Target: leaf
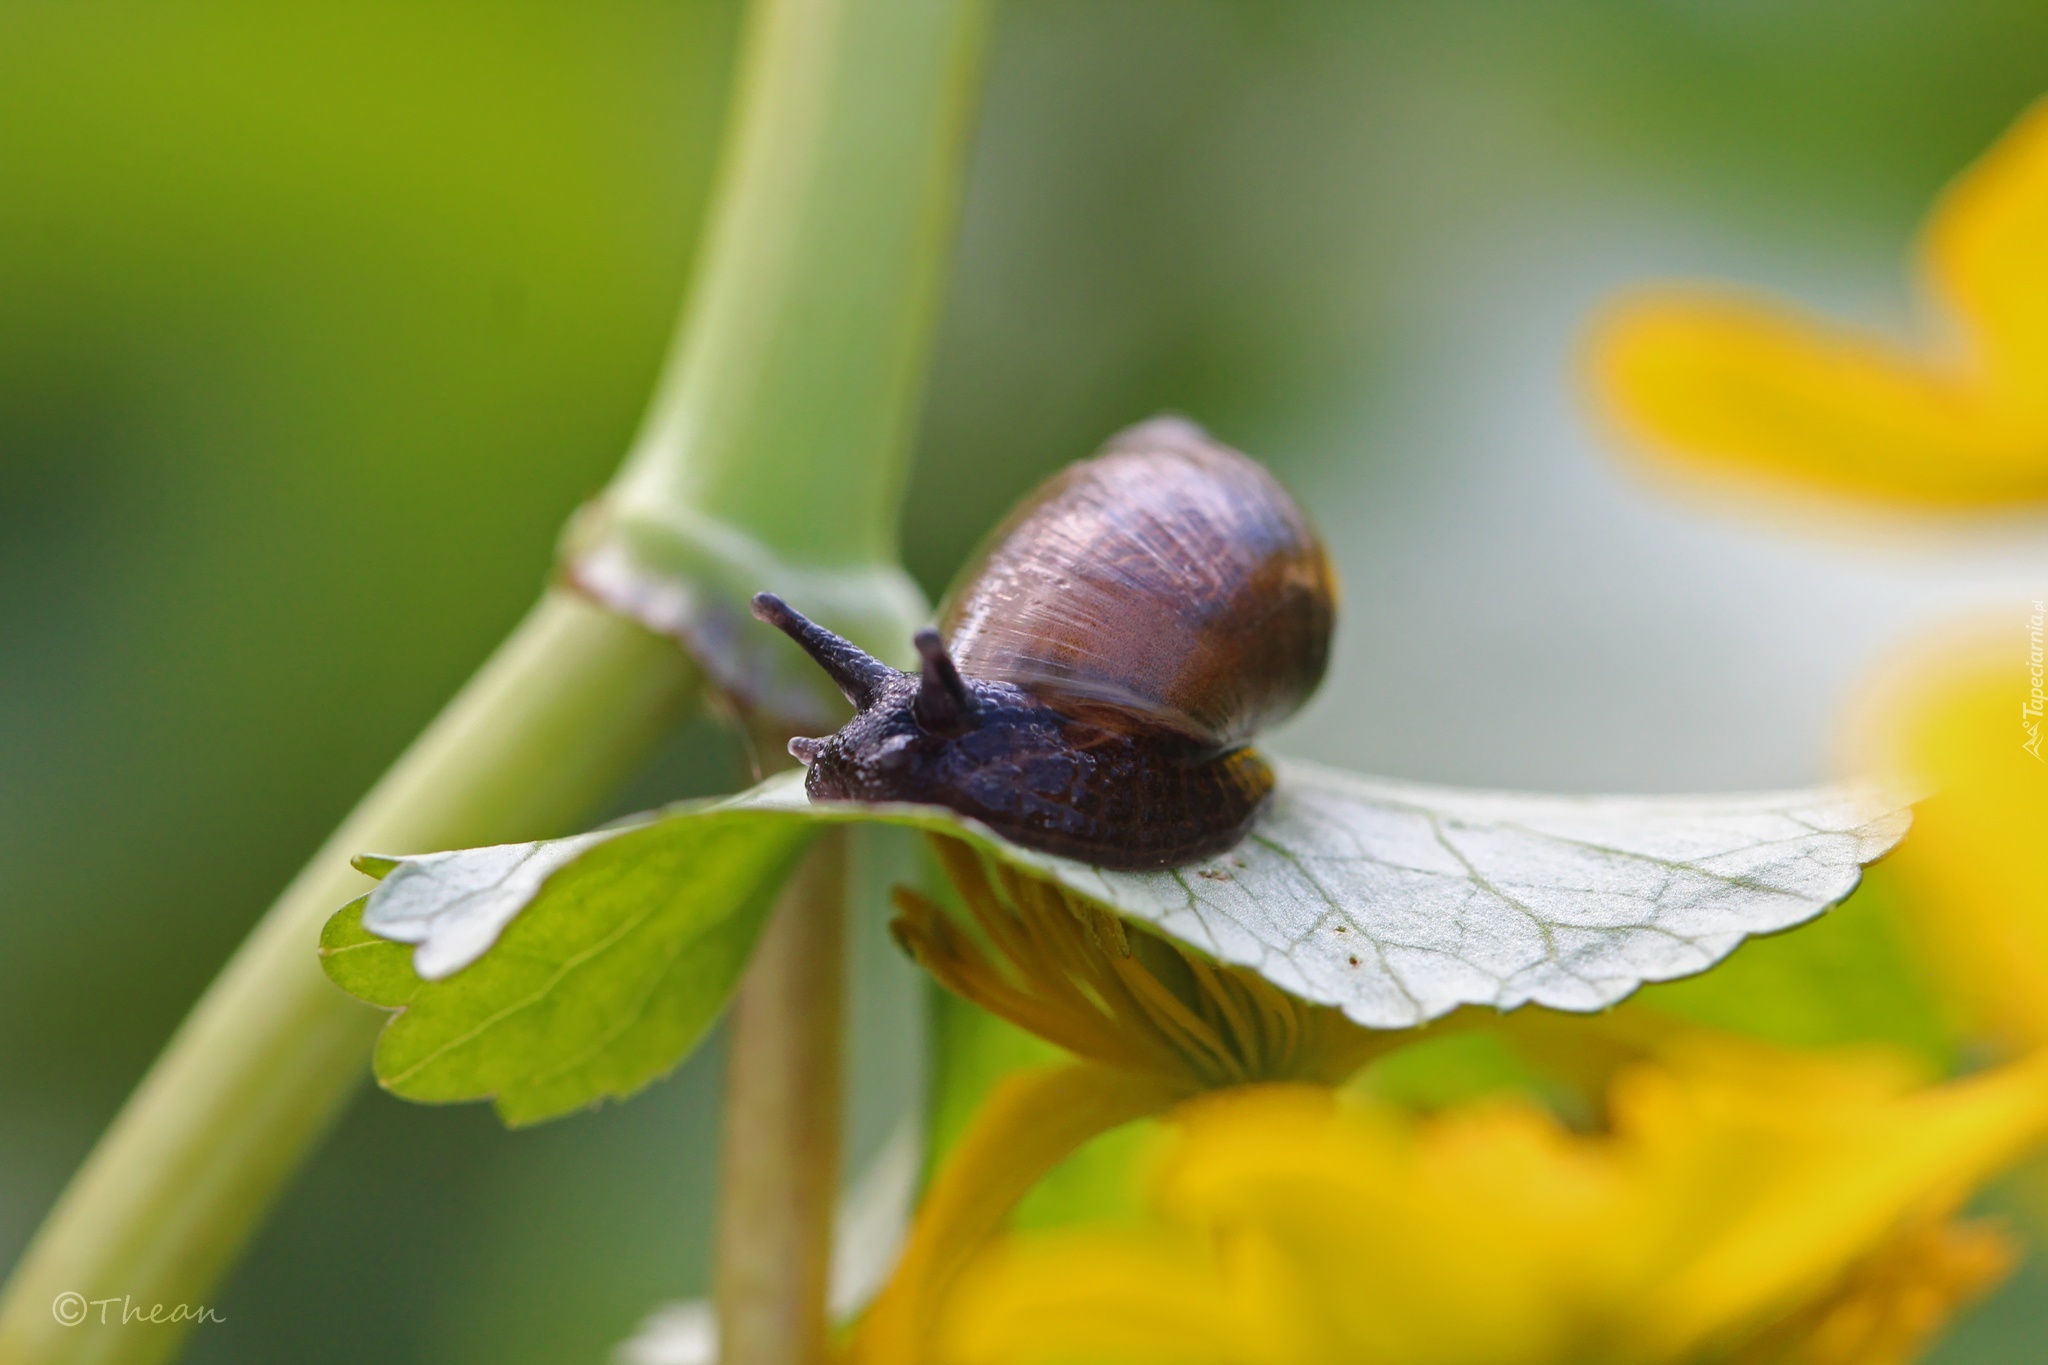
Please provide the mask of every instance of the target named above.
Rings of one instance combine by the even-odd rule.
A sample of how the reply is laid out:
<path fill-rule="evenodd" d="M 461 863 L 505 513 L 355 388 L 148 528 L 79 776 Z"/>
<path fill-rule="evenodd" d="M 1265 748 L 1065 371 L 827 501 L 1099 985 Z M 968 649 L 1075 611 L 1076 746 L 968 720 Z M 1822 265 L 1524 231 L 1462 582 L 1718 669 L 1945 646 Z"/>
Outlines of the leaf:
<path fill-rule="evenodd" d="M 372 1003 L 398 1010 L 378 1042 L 373 1067 L 385 1088 L 420 1102 L 492 1098 L 508 1124 L 526 1124 L 634 1092 L 681 1061 L 717 1017 L 743 968 L 769 904 L 813 832 L 812 823 L 748 809 L 694 807 L 651 823 L 558 841 L 398 859 L 377 890 L 333 917 L 323 936 L 322 961 L 334 981 Z M 418 939 L 410 956 L 449 966 L 449 974 L 430 980 L 407 962 L 408 949 L 370 931 L 388 920 Z M 494 926 L 495 944 L 479 941 L 485 924 Z"/>
<path fill-rule="evenodd" d="M 502 920 L 518 896 L 486 886 L 492 868 L 507 888 L 538 864 L 557 868 L 491 951 L 446 981 L 422 983 L 379 1048 L 378 1073 L 392 1089 L 420 1099 L 498 1095 L 501 1111 L 540 1116 L 633 1088 L 681 1057 L 730 987 L 760 915 L 812 825 L 875 819 L 954 835 L 1224 961 L 1251 967 L 1282 988 L 1377 1028 L 1411 1028 L 1463 1004 L 1593 1011 L 1615 1003 L 1643 984 L 1702 972 L 1750 936 L 1799 924 L 1850 893 L 1866 864 L 1896 844 L 1909 820 L 1903 805 L 1871 789 L 1837 788 L 1742 796 L 1586 797 L 1481 792 L 1360 777 L 1305 763 L 1283 762 L 1272 809 L 1236 851 L 1167 873 L 1112 872 L 1017 847 L 951 812 L 928 807 L 809 803 L 799 773 L 784 774 L 725 802 L 674 809 L 637 828 L 542 845 L 403 859 L 361 912 L 367 927 L 385 922 L 382 897 L 402 902 L 408 932 L 423 925 L 418 952 L 439 963 L 479 951 L 477 925 Z M 383 1004 L 396 995 L 387 960 L 329 956 L 336 978 Z M 435 887 L 450 898 L 442 910 L 419 898 Z M 653 1022 L 660 1009 L 679 1009 L 687 1021 Z"/>
<path fill-rule="evenodd" d="M 421 981 L 412 968 L 407 947 L 369 933 L 360 921 L 369 896 L 358 897 L 330 918 L 323 930 L 320 952 L 323 969 L 339 986 L 369 1003 L 394 1010 L 408 1004 Z"/>
<path fill-rule="evenodd" d="M 1238 851 L 1205 865 L 1144 878 L 1096 873 L 1114 889 L 1119 907 L 1220 958 L 1254 968 L 1284 990 L 1341 1007 L 1359 1023 L 1382 1028 L 1417 1025 L 1467 1003 L 1510 1009 L 1528 1003 L 1586 1012 L 1613 1004 L 1645 982 L 1690 975 L 1715 964 L 1746 937 L 1799 924 L 1851 892 L 1866 864 L 1897 843 L 1909 820 L 1897 803 L 1842 789 L 1724 797 L 1587 797 L 1477 792 L 1357 777 L 1310 765 L 1288 764 L 1271 814 Z"/>
<path fill-rule="evenodd" d="M 472 962 L 494 943 L 506 925 L 534 898 L 547 878 L 592 847 L 624 831 L 609 828 L 563 839 L 497 846 L 403 858 L 361 855 L 352 860 L 357 869 L 383 880 L 363 911 L 363 929 L 384 939 L 418 945 L 412 960 L 412 970 L 425 980 L 440 980 Z"/>
<path fill-rule="evenodd" d="M 1281 761 L 1274 804 L 1245 843 L 1222 857 L 1162 873 L 1111 872 L 1010 845 L 968 820 L 930 808 L 805 806 L 798 773 L 773 779 L 735 802 L 827 819 L 878 818 L 953 832 L 1221 960 L 1250 967 L 1293 995 L 1334 1005 L 1370 1028 L 1411 1028 L 1467 1003 L 1510 1009 L 1530 1002 L 1573 1012 L 1604 1009 L 1643 984 L 1704 971 L 1747 937 L 1800 924 L 1850 893 L 1864 865 L 1894 846 L 1910 822 L 1902 801 L 1872 789 L 1844 787 L 1737 796 L 1589 797 L 1486 792 L 1362 777 L 1307 763 Z"/>

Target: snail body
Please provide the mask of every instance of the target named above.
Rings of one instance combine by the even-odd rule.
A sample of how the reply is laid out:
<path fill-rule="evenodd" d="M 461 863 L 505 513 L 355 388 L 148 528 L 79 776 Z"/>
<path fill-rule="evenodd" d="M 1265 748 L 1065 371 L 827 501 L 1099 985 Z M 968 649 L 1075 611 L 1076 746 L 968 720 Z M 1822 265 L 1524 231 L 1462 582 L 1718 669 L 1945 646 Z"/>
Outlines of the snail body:
<path fill-rule="evenodd" d="M 1247 744 L 1256 731 L 1294 711 L 1319 683 L 1327 662 L 1336 588 L 1326 557 L 1302 513 L 1264 469 L 1181 419 L 1157 418 L 1114 437 L 1099 454 L 1056 475 L 997 528 L 967 565 L 940 613 L 942 629 L 919 632 L 920 672 L 899 673 L 765 594 L 755 598 L 755 615 L 789 633 L 835 679 L 857 714 L 832 737 L 791 741 L 813 799 L 936 804 L 982 822 L 1012 842 L 1107 867 L 1132 870 L 1171 867 L 1229 849 L 1248 832 L 1274 785 L 1270 768 Z"/>

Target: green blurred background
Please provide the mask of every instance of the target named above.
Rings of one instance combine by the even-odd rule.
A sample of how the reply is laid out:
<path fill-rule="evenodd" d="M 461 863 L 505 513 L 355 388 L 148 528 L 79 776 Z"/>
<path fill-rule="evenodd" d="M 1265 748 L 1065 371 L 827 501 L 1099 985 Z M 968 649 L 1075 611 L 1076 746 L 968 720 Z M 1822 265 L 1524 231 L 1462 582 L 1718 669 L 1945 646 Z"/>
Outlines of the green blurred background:
<path fill-rule="evenodd" d="M 1010 0 L 999 7 L 987 104 L 905 521 L 905 556 L 931 590 L 1014 496 L 1127 420 L 1177 407 L 1270 461 L 1323 522 L 1348 586 L 1332 683 L 1277 746 L 1407 777 L 1577 789 L 1729 788 L 1811 780 L 1825 771 L 1831 718 L 1863 669 L 1924 622 L 2040 592 L 2048 541 L 2039 522 L 1818 538 L 1672 503 L 1610 464 L 1574 393 L 1574 346 L 1587 311 L 1615 286 L 1674 273 L 1750 280 L 1883 327 L 1915 315 L 1903 257 L 1930 196 L 2048 84 L 2048 9 L 2035 0 L 1350 0 Z M 633 432 L 684 286 L 729 82 L 738 7 L 723 0 L 215 3 L 0 0 L 0 1263 L 11 1259 L 190 1001 L 302 858 L 516 619 L 547 571 L 555 528 L 605 477 Z M 653 1303 L 703 1289 L 717 1047 L 631 1104 L 509 1136 L 481 1109 L 427 1110 L 367 1095 L 293 1190 L 193 1346 L 194 1361 L 599 1361 Z M 2048 1278 L 2032 1267 L 1942 1350 L 1943 1362 L 2048 1360 Z M 620 800 L 622 808 L 741 781 L 736 746 L 698 722 Z"/>

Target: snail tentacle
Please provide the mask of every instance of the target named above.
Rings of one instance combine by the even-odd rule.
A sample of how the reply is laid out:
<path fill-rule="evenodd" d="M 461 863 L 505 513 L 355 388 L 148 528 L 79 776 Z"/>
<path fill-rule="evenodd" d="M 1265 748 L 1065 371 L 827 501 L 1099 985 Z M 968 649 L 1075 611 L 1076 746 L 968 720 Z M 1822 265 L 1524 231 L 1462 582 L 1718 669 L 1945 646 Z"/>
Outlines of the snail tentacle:
<path fill-rule="evenodd" d="M 974 707 L 973 697 L 936 630 L 928 628 L 916 632 L 914 643 L 923 661 L 918 695 L 913 705 L 915 718 L 926 729 L 936 734 L 947 735 L 961 733 L 970 723 Z"/>
<path fill-rule="evenodd" d="M 751 604 L 754 617 L 783 631 L 817 662 L 855 708 L 863 711 L 872 705 L 886 683 L 904 676 L 851 642 L 802 615 L 773 593 L 764 592 L 754 595 Z"/>

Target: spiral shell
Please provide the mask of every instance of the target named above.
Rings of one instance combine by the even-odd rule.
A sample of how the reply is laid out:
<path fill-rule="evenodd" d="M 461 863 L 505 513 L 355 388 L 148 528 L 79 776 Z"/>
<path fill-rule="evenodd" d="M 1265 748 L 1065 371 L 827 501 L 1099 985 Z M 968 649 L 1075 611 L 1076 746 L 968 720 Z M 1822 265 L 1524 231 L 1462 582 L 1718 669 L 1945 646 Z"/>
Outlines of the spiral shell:
<path fill-rule="evenodd" d="M 1013 683 L 1050 701 L 1106 708 L 1221 749 L 1237 744 L 1296 710 L 1320 682 L 1326 667 L 1335 606 L 1335 581 L 1323 549 L 1299 508 L 1263 468 L 1180 418 L 1159 418 L 1120 433 L 1097 456 L 1063 470 L 1009 517 L 971 558 L 941 614 L 941 631 L 962 674 Z"/>

